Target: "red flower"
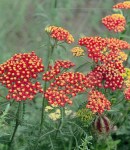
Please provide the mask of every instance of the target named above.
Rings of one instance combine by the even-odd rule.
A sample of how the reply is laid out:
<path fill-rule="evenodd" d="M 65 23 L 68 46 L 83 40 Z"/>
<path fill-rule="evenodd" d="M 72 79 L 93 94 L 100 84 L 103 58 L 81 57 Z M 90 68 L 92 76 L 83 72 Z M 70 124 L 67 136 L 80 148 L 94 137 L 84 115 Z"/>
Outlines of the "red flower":
<path fill-rule="evenodd" d="M 88 88 L 102 87 L 103 76 L 102 72 L 99 71 L 95 69 L 95 70 L 92 71 L 86 75 L 86 76 L 88 80 Z"/>
<path fill-rule="evenodd" d="M 92 112 L 101 114 L 106 110 L 104 109 L 110 110 L 110 106 L 111 104 L 109 100 L 107 100 L 105 96 L 100 92 L 96 90 L 91 90 L 88 94 L 88 102 L 86 106 L 86 107 L 91 109 L 92 111 Z"/>
<path fill-rule="evenodd" d="M 86 77 L 87 77 L 88 83 L 88 88 L 92 88 L 99 87 L 109 88 L 113 90 L 120 89 L 123 87 L 124 81 L 123 76 L 122 78 L 122 73 L 124 73 L 124 67 L 122 63 L 118 61 L 117 62 L 113 62 L 105 63 L 99 66 L 97 66 L 89 73 L 88 73 Z"/>
<path fill-rule="evenodd" d="M 110 17 L 110 15 L 105 17 L 105 18 L 102 19 L 102 23 L 105 25 L 108 30 L 111 30 L 115 32 L 121 32 L 125 30 L 126 22 L 125 17 L 123 15 L 119 14 L 112 14 Z"/>
<path fill-rule="evenodd" d="M 106 38 L 108 45 L 109 49 L 113 49 L 116 48 L 121 50 L 130 49 L 130 44 L 128 42 L 114 38 Z"/>
<path fill-rule="evenodd" d="M 37 92 L 43 92 L 43 91 L 39 82 L 33 83 L 32 84 L 31 79 L 36 78 L 37 78 L 38 74 L 38 73 L 43 72 L 44 67 L 42 63 L 42 60 L 33 52 L 29 53 L 19 54 L 15 54 L 13 57 L 3 64 L 0 65 L 0 81 L 2 84 L 3 86 L 4 84 L 9 91 L 9 92 L 7 96 L 7 99 L 14 99 L 17 101 L 19 101 L 29 99 L 33 99 Z"/>
<path fill-rule="evenodd" d="M 59 41 L 64 41 L 68 43 L 69 44 L 73 43 L 74 42 L 74 38 L 73 37 L 68 31 L 61 27 L 54 26 L 50 26 L 44 29 L 48 32 L 49 32 L 51 37 L 54 38 Z"/>
<path fill-rule="evenodd" d="M 130 48 L 130 44 L 125 41 L 114 38 L 109 38 L 93 37 L 84 37 L 80 39 L 79 40 L 79 45 L 84 46 L 87 48 L 88 56 L 89 57 L 95 61 L 96 62 L 100 61 L 103 62 L 110 62 L 114 60 L 118 60 L 117 59 L 120 54 L 121 50 L 125 49 L 129 49 Z"/>
<path fill-rule="evenodd" d="M 104 88 L 109 88 L 113 90 L 115 90 L 119 88 L 120 90 L 123 86 L 124 80 L 121 74 L 125 71 L 124 68 L 123 64 L 119 62 L 112 62 L 110 63 L 104 64 L 95 68 L 94 71 L 96 71 L 102 73 L 103 78 L 102 82 L 103 80 L 104 86 L 103 84 Z"/>
<path fill-rule="evenodd" d="M 113 6 L 113 8 L 120 9 L 130 9 L 130 1 L 123 1 L 125 2 L 119 3 Z"/>
<path fill-rule="evenodd" d="M 51 83 L 51 86 L 47 89 L 45 93 L 45 97 L 49 102 L 51 104 L 63 106 L 67 103 L 70 104 L 72 104 L 72 99 L 71 101 L 70 97 L 74 97 L 75 96 L 79 93 L 81 93 L 85 91 L 87 86 L 88 86 L 88 81 L 85 75 L 81 73 L 77 72 L 76 73 L 70 72 L 65 72 L 55 79 L 53 83 Z"/>
<path fill-rule="evenodd" d="M 49 81 L 55 78 L 57 78 L 55 77 L 61 73 L 61 69 L 68 69 L 76 65 L 70 61 L 63 60 L 59 60 L 55 62 L 54 67 L 50 66 L 50 70 L 43 74 L 43 78 L 42 79 L 46 81 Z"/>
<path fill-rule="evenodd" d="M 125 97 L 126 100 L 130 100 L 130 87 L 126 88 L 124 92 L 125 96 Z"/>

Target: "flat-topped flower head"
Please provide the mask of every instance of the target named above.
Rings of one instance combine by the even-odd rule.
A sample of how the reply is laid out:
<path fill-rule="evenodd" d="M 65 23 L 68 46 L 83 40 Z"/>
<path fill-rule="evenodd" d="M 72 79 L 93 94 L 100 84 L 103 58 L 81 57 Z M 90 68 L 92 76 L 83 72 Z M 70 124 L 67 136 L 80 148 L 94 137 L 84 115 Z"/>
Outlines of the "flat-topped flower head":
<path fill-rule="evenodd" d="M 117 58 L 119 55 L 121 51 L 121 50 L 130 49 L 130 44 L 125 41 L 114 38 L 104 38 L 96 36 L 97 37 L 84 37 L 79 39 L 79 45 L 81 46 L 85 46 L 87 49 L 88 57 L 92 59 L 96 62 L 100 61 L 102 62 L 106 62 L 104 63 L 112 61 L 116 59 L 117 61 Z"/>
<path fill-rule="evenodd" d="M 100 60 L 102 56 L 101 55 L 101 50 L 102 50 L 107 46 L 107 42 L 106 39 L 104 39 L 100 37 L 96 36 L 97 37 L 84 37 L 79 39 L 79 45 L 81 46 L 85 46 L 87 48 L 88 56 L 88 57 L 92 59 L 96 62 L 98 62 L 99 58 Z"/>
<path fill-rule="evenodd" d="M 16 53 L 13 57 L 3 64 L 0 65 L 0 83 L 5 86 L 8 90 L 7 100 L 8 99 L 13 99 L 17 101 L 25 100 L 29 99 L 32 100 L 36 94 L 36 93 L 40 92 L 43 93 L 43 91 L 39 82 L 32 82 L 31 79 L 36 79 L 39 73 L 43 72 L 44 71 L 44 67 L 42 63 L 42 59 L 41 59 L 33 52 L 29 53 L 17 54 Z"/>
<path fill-rule="evenodd" d="M 102 75 L 102 81 L 104 88 L 110 88 L 112 90 L 121 89 L 123 86 L 124 80 L 121 74 L 124 72 L 124 68 L 123 64 L 119 61 L 115 62 L 111 62 L 104 64 L 101 65 L 96 67 L 94 70 L 94 72 L 97 71 L 95 72 L 100 72 Z"/>
<path fill-rule="evenodd" d="M 93 70 L 86 75 L 86 76 L 88 80 L 88 88 L 91 88 L 100 87 L 100 88 L 104 86 L 102 85 L 103 77 L 104 77 L 102 73 L 103 72 L 97 71 L 96 69 L 94 70 Z"/>
<path fill-rule="evenodd" d="M 113 6 L 113 8 L 118 9 L 130 9 L 130 1 L 126 1 L 118 3 L 117 4 Z"/>
<path fill-rule="evenodd" d="M 54 65 L 55 66 L 50 66 L 49 71 L 47 71 L 47 72 L 43 74 L 43 78 L 42 79 L 46 81 L 49 81 L 57 77 L 57 75 L 59 75 L 63 69 L 69 69 L 74 66 L 76 65 L 73 63 L 73 62 L 65 60 L 57 60 Z"/>
<path fill-rule="evenodd" d="M 111 14 L 113 15 L 106 16 L 106 17 L 102 19 L 102 22 L 108 30 L 116 32 L 121 32 L 125 30 L 126 22 L 126 21 L 125 17 L 121 14 Z"/>
<path fill-rule="evenodd" d="M 75 55 L 76 57 L 85 55 L 84 52 L 84 50 L 80 47 L 75 47 L 71 49 L 71 51 L 74 57 Z"/>
<path fill-rule="evenodd" d="M 115 61 L 117 62 L 111 62 L 102 64 L 95 66 L 95 68 L 90 72 L 86 75 L 88 82 L 88 88 L 89 88 L 93 89 L 97 87 L 100 88 L 108 88 L 114 91 L 114 90 L 123 88 L 124 83 L 124 79 L 122 73 L 124 73 L 125 72 L 123 64 L 119 61 Z"/>
<path fill-rule="evenodd" d="M 53 26 L 48 26 L 50 27 L 46 27 L 45 30 L 46 32 L 50 33 L 50 36 L 58 41 L 63 41 L 69 44 L 73 43 L 74 41 L 74 40 L 73 36 L 69 33 L 70 32 L 65 29 L 61 27 Z"/>
<path fill-rule="evenodd" d="M 91 110 L 93 113 L 97 113 L 101 114 L 106 110 L 110 110 L 111 103 L 110 102 L 105 96 L 103 96 L 105 95 L 100 92 L 96 90 L 91 90 L 88 94 L 88 102 L 86 106 L 87 108 L 91 109 Z"/>
<path fill-rule="evenodd" d="M 90 109 L 82 108 L 77 111 L 76 115 L 81 121 L 84 125 L 88 125 L 89 123 L 93 121 L 94 115 L 94 114 Z"/>
<path fill-rule="evenodd" d="M 106 38 L 109 49 L 114 49 L 114 47 L 119 48 L 117 49 L 123 50 L 130 49 L 130 44 L 127 42 L 126 41 L 115 38 Z"/>
<path fill-rule="evenodd" d="M 130 87 L 126 88 L 124 91 L 125 99 L 129 101 L 130 101 Z"/>
<path fill-rule="evenodd" d="M 51 120 L 55 121 L 61 118 L 62 116 L 61 117 L 61 112 L 60 108 L 55 106 L 51 107 L 52 106 L 46 106 L 45 108 L 45 112 L 49 115 L 47 115 Z M 65 112 L 64 110 L 65 115 L 70 117 L 72 117 L 70 118 L 75 117 L 75 113 L 71 110 L 67 108 L 65 108 Z"/>
<path fill-rule="evenodd" d="M 45 95 L 45 97 L 52 106 L 52 104 L 54 105 L 65 106 L 66 103 L 71 104 L 72 104 L 72 102 L 71 98 L 75 96 L 79 93 L 81 93 L 85 92 L 86 88 L 88 85 L 88 81 L 87 77 L 83 74 L 78 72 L 74 73 L 75 72 L 64 72 L 64 73 L 59 76 L 60 77 L 55 78 L 54 82 L 51 83 L 50 87 L 46 90 Z"/>

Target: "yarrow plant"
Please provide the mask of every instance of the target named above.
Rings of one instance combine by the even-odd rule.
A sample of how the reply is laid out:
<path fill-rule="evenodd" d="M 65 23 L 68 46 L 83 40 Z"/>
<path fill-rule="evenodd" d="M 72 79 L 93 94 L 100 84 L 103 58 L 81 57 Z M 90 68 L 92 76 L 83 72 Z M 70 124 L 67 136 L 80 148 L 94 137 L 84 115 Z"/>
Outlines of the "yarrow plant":
<path fill-rule="evenodd" d="M 106 27 L 107 28 L 110 30 L 113 30 L 115 32 L 121 32 L 125 30 L 126 22 L 125 17 L 121 14 L 113 14 L 110 16 L 106 16 L 106 17 L 102 19 L 102 22 Z"/>
<path fill-rule="evenodd" d="M 128 62 L 129 56 L 126 52 L 130 50 L 130 44 L 124 39 L 120 37 L 83 36 L 84 37 L 79 38 L 77 44 L 71 48 L 70 53 L 76 59 L 84 58 L 87 61 L 83 65 L 76 67 L 75 63 L 69 60 L 55 60 L 53 56 L 58 47 L 62 48 L 66 46 L 66 44 L 70 44 L 74 43 L 74 38 L 69 31 L 61 27 L 52 25 L 45 28 L 45 31 L 49 38 L 48 55 L 46 64 L 35 52 L 21 53 L 16 54 L 4 63 L 0 65 L 0 81 L 1 85 L 7 92 L 7 96 L 0 95 L 0 96 L 9 101 L 10 110 L 13 105 L 18 103 L 15 119 L 15 125 L 13 130 L 10 135 L 6 144 L 8 150 L 16 149 L 15 144 L 15 138 L 17 135 L 18 128 L 24 124 L 24 117 L 25 109 L 28 104 L 28 99 L 35 103 L 37 100 L 37 95 L 42 101 L 41 105 L 39 101 L 40 107 L 39 111 L 40 113 L 40 118 L 38 115 L 39 122 L 37 123 L 36 132 L 34 135 L 33 142 L 30 149 L 38 150 L 43 149 L 55 149 L 54 147 L 56 143 L 63 143 L 62 148 L 60 145 L 60 149 L 64 149 L 65 145 L 69 145 L 67 149 L 78 149 L 79 145 L 83 145 L 81 138 L 86 138 L 88 135 L 93 137 L 93 142 L 97 137 L 100 139 L 105 136 L 112 136 L 112 132 L 114 132 L 114 126 L 119 127 L 123 124 L 124 120 L 121 122 L 112 121 L 113 112 L 117 113 L 117 105 L 121 104 L 118 110 L 125 114 L 124 118 L 125 120 L 128 112 L 129 114 L 129 108 L 125 110 L 125 106 L 129 106 L 130 96 L 130 70 L 128 67 Z M 126 31 L 127 22 L 127 18 L 123 15 L 123 11 L 120 10 L 121 14 L 115 14 L 109 15 L 101 19 L 102 24 L 110 31 L 115 31 L 112 33 L 116 34 L 120 31 L 120 35 Z M 113 6 L 114 9 L 130 9 L 130 1 L 126 1 Z M 89 67 L 89 71 L 80 72 L 80 69 L 85 66 Z M 90 145 L 85 145 L 86 147 L 93 148 L 97 147 L 95 143 L 95 147 Z M 48 137 L 50 142 L 47 141 L 45 137 Z M 68 142 L 71 136 L 71 143 Z M 84 143 L 90 143 L 89 141 Z"/>
<path fill-rule="evenodd" d="M 130 1 L 125 1 L 120 3 L 119 3 L 113 6 L 113 8 L 120 9 L 130 9 Z"/>
<path fill-rule="evenodd" d="M 33 52 L 30 53 L 18 54 L 17 54 L 13 56 L 13 57 L 3 64 L 0 65 L 0 81 L 3 86 L 5 86 L 8 90 L 8 94 L 6 97 L 8 100 L 13 99 L 17 101 L 27 100 L 28 99 L 32 100 L 36 94 L 37 92 L 43 93 L 43 90 L 40 83 L 38 82 L 36 82 L 32 83 L 31 79 L 36 79 L 39 73 L 43 72 L 44 71 L 44 67 L 42 63 L 42 60 Z"/>

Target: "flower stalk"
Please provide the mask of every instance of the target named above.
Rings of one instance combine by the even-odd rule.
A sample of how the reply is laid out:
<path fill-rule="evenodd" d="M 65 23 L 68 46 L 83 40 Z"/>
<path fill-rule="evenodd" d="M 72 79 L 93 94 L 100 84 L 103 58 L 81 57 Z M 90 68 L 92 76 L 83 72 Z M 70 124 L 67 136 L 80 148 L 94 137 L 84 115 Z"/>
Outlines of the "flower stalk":
<path fill-rule="evenodd" d="M 19 125 L 20 123 L 20 114 L 21 102 L 19 102 L 18 107 L 16 114 L 16 119 L 15 123 L 16 121 L 15 125 L 14 130 L 9 143 L 8 146 L 8 150 L 11 150 L 11 147 L 15 136 Z"/>
<path fill-rule="evenodd" d="M 55 137 L 56 138 L 57 138 L 58 132 L 62 127 L 64 122 L 65 112 L 65 107 L 61 107 L 63 108 L 60 108 L 60 113 L 61 117 L 60 120 L 57 131 Z"/>
<path fill-rule="evenodd" d="M 41 118 L 40 128 L 39 132 L 41 133 L 43 123 L 44 119 L 45 105 L 45 97 L 43 97 L 42 105 L 42 109 Z M 51 48 L 49 52 L 48 53 L 48 59 L 46 72 L 47 71 L 49 70 L 49 66 L 50 62 L 54 49 L 56 45 L 56 44 L 52 45 L 51 44 Z M 47 87 L 47 82 L 45 81 L 44 87 L 44 91 L 46 91 Z"/>
<path fill-rule="evenodd" d="M 39 130 L 39 134 L 36 144 L 36 146 L 34 146 L 34 149 L 37 149 L 38 147 L 39 140 L 41 133 L 44 120 L 44 114 L 46 105 L 45 96 L 43 96 L 42 106 L 41 117 L 40 126 Z M 49 49 L 48 54 L 47 59 L 48 57 L 47 61 L 48 59 L 47 63 L 47 66 L 46 71 L 50 70 L 49 69 L 50 61 L 52 57 L 55 46 L 56 48 L 57 43 L 55 40 L 54 45 L 53 43 L 52 45 L 50 41 L 51 47 L 50 45 L 50 51 Z M 44 93 L 46 91 L 47 87 L 47 81 L 45 81 L 44 86 Z"/>

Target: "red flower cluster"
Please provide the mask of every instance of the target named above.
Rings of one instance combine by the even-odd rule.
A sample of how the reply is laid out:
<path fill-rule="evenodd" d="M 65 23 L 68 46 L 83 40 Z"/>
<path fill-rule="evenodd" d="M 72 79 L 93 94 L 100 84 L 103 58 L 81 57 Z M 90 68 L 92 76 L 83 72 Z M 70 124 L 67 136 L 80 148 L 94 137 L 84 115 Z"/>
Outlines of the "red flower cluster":
<path fill-rule="evenodd" d="M 97 86 L 99 85 L 99 87 L 101 87 L 101 83 L 104 88 L 109 88 L 113 90 L 115 90 L 119 88 L 120 89 L 122 88 L 124 81 L 124 80 L 121 74 L 125 71 L 124 68 L 123 64 L 119 62 L 109 62 L 111 63 L 103 64 L 101 66 L 97 66 L 92 72 L 95 77 L 96 73 L 98 75 L 98 74 L 100 75 L 101 73 L 101 76 L 98 76 L 98 79 L 96 82 L 98 82 L 98 85 L 94 84 Z"/>
<path fill-rule="evenodd" d="M 98 59 L 101 59 L 102 57 L 101 49 L 102 51 L 107 45 L 107 44 L 106 40 L 100 37 L 84 37 L 80 39 L 79 40 L 79 45 L 84 46 L 88 49 L 88 57 L 92 58 L 95 62 L 98 62 Z"/>
<path fill-rule="evenodd" d="M 109 48 L 112 49 L 116 48 L 121 50 L 130 49 L 130 44 L 128 42 L 114 38 L 106 38 L 107 42 Z"/>
<path fill-rule="evenodd" d="M 117 58 L 119 55 L 121 51 L 121 50 L 125 49 L 129 49 L 130 48 L 130 44 L 125 41 L 114 38 L 109 38 L 93 37 L 84 37 L 80 39 L 79 40 L 79 45 L 84 46 L 87 48 L 88 53 L 88 57 L 89 57 L 95 61 L 96 62 L 100 61 L 103 62 L 107 62 L 112 61 L 116 59 L 117 61 Z"/>
<path fill-rule="evenodd" d="M 120 9 L 130 9 L 130 1 L 123 1 L 125 2 L 119 3 L 113 6 L 113 8 Z"/>
<path fill-rule="evenodd" d="M 46 81 L 49 81 L 53 79 L 60 73 L 61 73 L 61 69 L 63 68 L 64 69 L 68 69 L 76 65 L 70 61 L 63 60 L 59 60 L 55 62 L 54 67 L 50 66 L 50 70 L 43 74 L 43 78 L 42 79 Z"/>
<path fill-rule="evenodd" d="M 68 43 L 69 44 L 73 43 L 74 42 L 74 38 L 73 37 L 68 31 L 61 27 L 54 26 L 50 26 L 45 29 L 45 30 L 51 34 L 49 35 L 53 38 L 54 38 L 59 41 L 64 41 Z"/>
<path fill-rule="evenodd" d="M 125 97 L 126 100 L 130 100 L 130 87 L 126 88 L 124 92 L 125 96 Z"/>
<path fill-rule="evenodd" d="M 106 110 L 104 109 L 110 110 L 110 105 L 111 105 L 110 101 L 106 99 L 106 98 L 103 94 L 96 90 L 91 90 L 88 94 L 88 102 L 86 106 L 86 107 L 91 109 L 92 111 L 92 112 L 101 114 Z"/>
<path fill-rule="evenodd" d="M 119 14 L 111 14 L 113 15 L 106 16 L 106 17 L 102 19 L 102 23 L 105 25 L 108 30 L 111 30 L 115 32 L 121 32 L 125 30 L 126 22 L 125 17 L 123 15 Z"/>
<path fill-rule="evenodd" d="M 19 54 L 15 54 L 13 57 L 3 64 L 0 65 L 0 81 L 2 84 L 3 86 L 4 84 L 9 91 L 9 92 L 7 96 L 7 99 L 14 99 L 17 101 L 25 100 L 28 99 L 32 100 L 38 91 L 39 92 L 43 92 L 43 90 L 39 82 L 33 83 L 32 84 L 31 79 L 36 78 L 37 78 L 38 73 L 43 72 L 44 67 L 42 63 L 42 60 L 33 52 L 29 53 Z"/>
<path fill-rule="evenodd" d="M 67 103 L 70 104 L 72 104 L 72 100 L 69 98 L 70 96 L 73 97 L 77 95 L 79 93 L 81 93 L 85 91 L 87 86 L 88 86 L 88 81 L 85 75 L 81 73 L 77 72 L 76 73 L 70 72 L 65 72 L 55 79 L 53 83 L 51 83 L 51 86 L 46 90 L 45 94 L 45 98 L 48 99 L 49 103 L 51 104 L 63 106 Z"/>
<path fill-rule="evenodd" d="M 88 80 L 88 88 L 95 88 L 97 86 L 98 87 L 102 87 L 103 76 L 102 72 L 99 72 L 99 71 L 95 69 L 96 70 L 92 71 L 86 75 L 86 76 Z"/>

